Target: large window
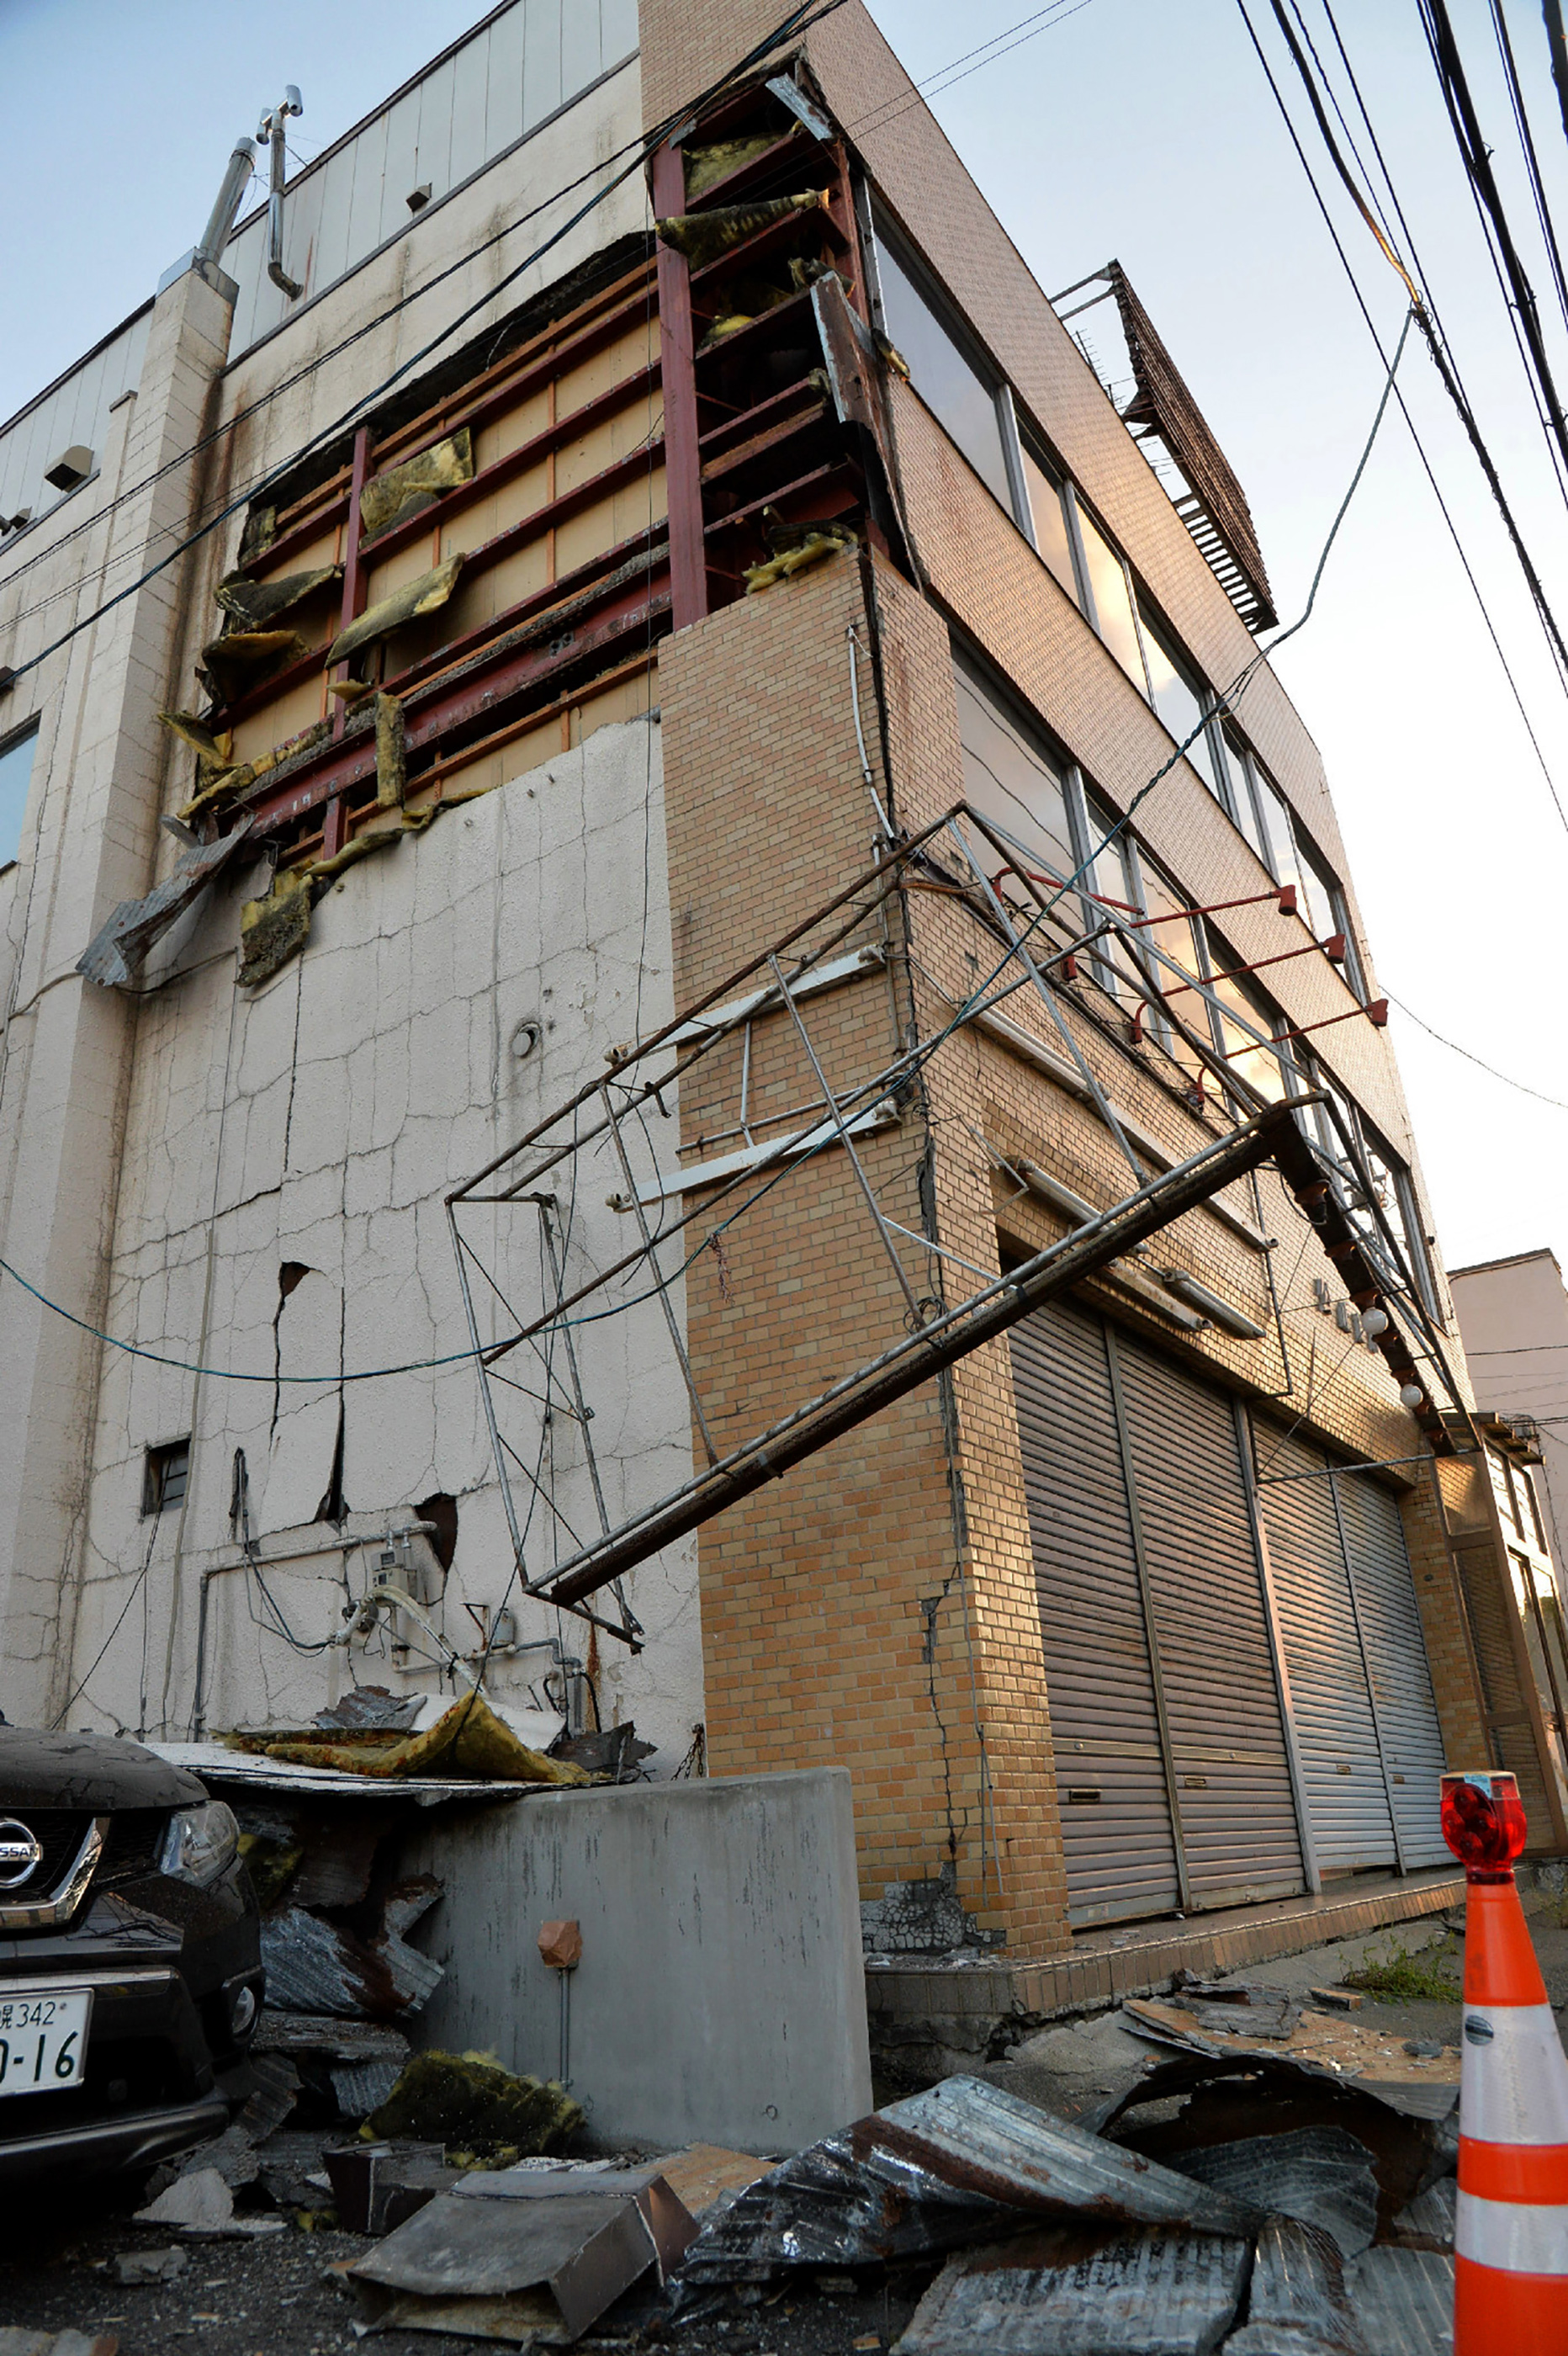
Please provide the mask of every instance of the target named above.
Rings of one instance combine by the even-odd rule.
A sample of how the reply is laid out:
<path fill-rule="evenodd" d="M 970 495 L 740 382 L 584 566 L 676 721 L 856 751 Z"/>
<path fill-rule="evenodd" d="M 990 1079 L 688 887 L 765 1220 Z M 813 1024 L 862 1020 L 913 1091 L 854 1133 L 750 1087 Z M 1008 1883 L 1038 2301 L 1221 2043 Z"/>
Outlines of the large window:
<path fill-rule="evenodd" d="M 944 318 L 935 294 L 928 294 L 917 282 L 914 265 L 901 259 L 880 229 L 877 239 L 877 262 L 885 331 L 906 362 L 915 387 L 960 449 L 1011 515 L 1014 504 L 996 385 L 965 352 L 958 330 Z"/>
<path fill-rule="evenodd" d="M 1049 885 L 1065 882 L 1076 868 L 1067 775 L 1008 712 L 1001 701 L 960 660 L 955 666 L 965 798 L 1019 854 L 1019 865 L 1032 881 Z M 992 881 L 1007 882 L 995 850 L 977 836 L 973 841 L 976 855 Z"/>
<path fill-rule="evenodd" d="M 12 863 L 18 858 L 37 729 L 36 723 L 23 734 L 0 744 L 0 869 Z"/>

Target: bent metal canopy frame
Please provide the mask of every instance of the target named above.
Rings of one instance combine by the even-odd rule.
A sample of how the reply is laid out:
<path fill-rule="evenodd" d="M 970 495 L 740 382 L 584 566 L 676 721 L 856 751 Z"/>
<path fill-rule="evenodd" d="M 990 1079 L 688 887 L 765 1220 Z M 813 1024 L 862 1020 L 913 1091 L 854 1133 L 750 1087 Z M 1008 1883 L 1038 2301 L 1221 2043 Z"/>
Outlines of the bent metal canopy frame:
<path fill-rule="evenodd" d="M 1363 1159 L 1330 1097 L 1301 1085 L 1270 1101 L 1179 1008 L 1215 993 L 1162 949 L 1148 920 L 1032 870 L 1026 848 L 964 802 L 916 834 L 880 841 L 871 867 L 675 1020 L 607 1058 L 607 1068 L 447 1196 L 448 1219 L 515 1562 L 511 1590 L 568 1609 L 635 1647 L 642 1633 L 620 1584 L 624 1574 L 878 1412 L 1270 1159 L 1324 1240 L 1352 1298 L 1393 1312 L 1379 1345 L 1401 1380 L 1424 1391 L 1418 1419 L 1440 1453 L 1454 1442 L 1428 1392 L 1442 1387 L 1462 1416 L 1463 1405 Z M 899 1119 L 944 1042 L 1019 991 L 1032 999 L 1128 1162 L 1125 1196 L 996 1280 L 945 1249 L 929 1215 L 919 1232 L 872 1141 Z M 870 1252 L 886 1255 L 891 1321 L 824 1386 L 735 1437 L 733 1404 L 717 1413 L 687 1347 L 682 1290 L 699 1255 L 739 1231 L 827 1153 L 844 1155 Z M 1230 1125 L 1176 1166 L 1148 1170 L 1137 1157 L 1062 1011 L 1061 978 L 1093 945 L 1116 958 L 1117 976 L 1219 1084 L 1206 1108 Z M 876 1061 L 836 1019 L 835 994 L 901 960 L 905 894 L 944 894 L 970 917 L 987 949 L 965 997 L 924 1021 L 901 1021 L 897 1053 Z M 639 1388 L 666 1403 L 673 1382 L 688 1397 L 692 1439 L 658 1469 L 658 1448 L 624 1438 L 624 1399 Z M 785 1107 L 759 1090 L 754 1041 L 784 1039 L 813 1095 Z M 624 1423 L 613 1476 L 594 1443 L 592 1391 L 613 1387 Z M 1326 1153 L 1307 1115 L 1340 1125 L 1343 1155 Z M 703 1133 L 680 1144 L 677 1108 L 701 1102 Z M 615 1593 L 616 1619 L 588 1608 L 605 1588 Z M 1226 1003 L 1228 1034 L 1249 1028 Z"/>

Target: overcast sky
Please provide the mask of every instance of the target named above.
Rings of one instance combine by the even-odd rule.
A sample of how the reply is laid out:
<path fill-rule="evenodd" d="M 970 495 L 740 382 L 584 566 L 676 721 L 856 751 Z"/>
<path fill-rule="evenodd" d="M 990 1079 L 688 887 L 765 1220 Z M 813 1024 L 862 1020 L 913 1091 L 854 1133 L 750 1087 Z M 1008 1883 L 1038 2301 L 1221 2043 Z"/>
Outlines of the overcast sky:
<path fill-rule="evenodd" d="M 1008 52 L 933 96 L 934 111 L 1048 292 L 1116 256 L 1144 299 L 1247 489 L 1283 616 L 1295 617 L 1366 434 L 1382 381 L 1379 363 L 1232 0 L 1055 0 L 1056 14 Z M 1405 426 L 1392 411 L 1306 631 L 1280 657 L 1280 672 L 1325 755 L 1382 986 L 1439 1032 L 1517 1080 L 1568 1104 L 1557 969 L 1568 906 L 1568 840 Z M 292 80 L 305 98 L 293 145 L 310 157 L 483 13 L 469 0 L 270 0 L 263 10 L 218 0 L 0 0 L 0 83 L 8 98 L 0 166 L 6 330 L 0 341 L 0 419 L 11 412 L 135 305 L 200 231 L 232 143 Z M 1557 611 L 1568 631 L 1568 508 L 1552 473 L 1424 43 L 1415 0 L 1339 0 L 1338 20 L 1460 367 Z M 1551 1245 L 1568 1262 L 1563 1168 L 1568 1114 L 1483 1073 L 1395 1012 L 1394 1033 L 1449 1265 Z M 1400 378 L 1563 803 L 1568 806 L 1568 704 L 1482 479 L 1425 357 L 1413 340 Z M 1566 385 L 1568 344 L 1520 170 L 1485 0 L 1449 0 L 1482 117 Z M 1029 0 L 870 0 L 874 13 L 917 80 L 1025 18 Z M 1568 153 L 1534 0 L 1506 0 L 1548 196 L 1568 242 Z M 1336 187 L 1329 203 L 1379 327 L 1392 342 L 1403 315 L 1403 291 Z M 1294 86 L 1287 91 L 1325 187 L 1331 178 Z M 1114 350 L 1102 309 L 1079 323 L 1103 360 Z M 1321 0 L 1300 0 L 1321 51 L 1332 48 Z M 1292 71 L 1276 34 L 1268 36 L 1277 71 Z"/>

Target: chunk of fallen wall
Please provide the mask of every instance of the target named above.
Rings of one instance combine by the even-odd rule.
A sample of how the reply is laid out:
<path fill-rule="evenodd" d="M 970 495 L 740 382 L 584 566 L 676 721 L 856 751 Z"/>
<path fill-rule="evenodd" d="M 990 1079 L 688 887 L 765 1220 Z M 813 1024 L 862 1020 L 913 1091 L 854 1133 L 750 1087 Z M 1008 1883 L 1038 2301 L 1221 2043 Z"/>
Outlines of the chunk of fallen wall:
<path fill-rule="evenodd" d="M 584 1954 L 570 1978 L 568 2074 L 597 2137 L 667 2147 L 699 2140 L 761 2154 L 798 2147 L 842 2126 L 871 2107 L 849 1772 L 840 1768 L 795 1772 L 542 1794 L 517 1806 L 445 1819 L 411 1836 L 401 1869 L 438 1871 L 449 1894 L 418 1938 L 449 1973 L 421 2017 L 419 2040 L 452 2050 L 492 2050 L 509 2069 L 551 2077 L 560 2071 L 561 1994 L 558 1975 L 541 1962 L 536 1938 L 543 1922 L 566 1917 L 581 1922 Z"/>

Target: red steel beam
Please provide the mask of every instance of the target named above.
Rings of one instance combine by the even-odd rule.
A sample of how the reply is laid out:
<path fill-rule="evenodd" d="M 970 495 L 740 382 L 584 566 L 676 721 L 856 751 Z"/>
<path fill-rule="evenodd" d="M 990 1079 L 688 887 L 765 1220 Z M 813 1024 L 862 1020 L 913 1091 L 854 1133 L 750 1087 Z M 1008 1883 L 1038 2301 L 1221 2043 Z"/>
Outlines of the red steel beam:
<path fill-rule="evenodd" d="M 585 659 L 635 637 L 647 642 L 669 612 L 668 584 L 660 573 L 629 584 L 568 647 L 553 652 L 547 637 L 457 676 L 436 679 L 406 696 L 409 753 L 435 746 L 451 733 L 500 712 L 501 707 Z M 269 789 L 266 784 L 241 806 L 252 812 L 257 833 L 286 823 L 375 776 L 374 733 L 367 730 L 350 741 L 330 744 Z"/>
<path fill-rule="evenodd" d="M 664 394 L 667 483 L 670 541 L 672 614 L 677 630 L 707 616 L 708 590 L 702 511 L 690 280 L 687 258 L 660 241 L 657 257 L 657 279 Z M 652 158 L 652 198 L 656 218 L 677 216 L 686 210 L 684 163 L 679 148 L 666 143 Z"/>
<path fill-rule="evenodd" d="M 641 271 L 618 283 L 636 290 L 607 314 L 519 366 L 519 355 L 510 355 L 496 367 L 513 371 L 472 398 L 453 398 L 390 434 L 376 447 L 382 465 L 400 462 L 464 424 L 482 423 L 568 368 L 592 355 L 594 349 L 621 331 L 645 300 Z M 348 470 L 344 469 L 328 497 L 325 485 L 314 494 L 321 502 L 293 522 L 254 559 L 251 571 L 259 578 L 277 571 L 343 519 L 349 483 Z M 482 385 L 492 372 L 486 371 L 475 382 Z"/>

